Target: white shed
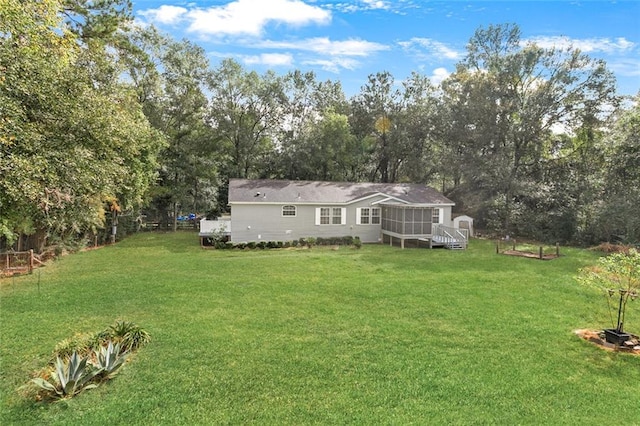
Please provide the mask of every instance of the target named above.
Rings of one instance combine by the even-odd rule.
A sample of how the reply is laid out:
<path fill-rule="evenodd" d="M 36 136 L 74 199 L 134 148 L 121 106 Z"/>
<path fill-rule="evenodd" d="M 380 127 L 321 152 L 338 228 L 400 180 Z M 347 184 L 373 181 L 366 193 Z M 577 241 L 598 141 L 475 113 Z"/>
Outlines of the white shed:
<path fill-rule="evenodd" d="M 465 215 L 461 215 L 453 218 L 453 224 L 454 228 L 468 229 L 470 237 L 474 236 L 474 228 L 473 223 L 474 219 L 469 216 Z"/>

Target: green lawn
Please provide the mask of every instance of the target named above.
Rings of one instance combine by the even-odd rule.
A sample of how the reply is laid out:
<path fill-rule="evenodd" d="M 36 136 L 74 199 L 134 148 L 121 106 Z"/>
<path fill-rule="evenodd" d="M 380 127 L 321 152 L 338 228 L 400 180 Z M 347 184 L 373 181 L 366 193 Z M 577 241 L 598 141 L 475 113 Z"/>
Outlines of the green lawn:
<path fill-rule="evenodd" d="M 351 249 L 225 251 L 201 250 L 195 234 L 139 234 L 113 246 L 64 257 L 30 276 L 0 280 L 0 423 L 8 424 L 429 424 L 640 424 L 640 357 L 606 352 L 574 336 L 574 329 L 609 327 L 604 300 L 594 297 L 572 280 L 578 268 L 594 261 L 595 255 L 588 251 L 562 248 L 562 258 L 546 261 L 496 255 L 494 243 L 474 240 L 467 251 L 392 248 L 380 245 Z M 153 342 L 142 348 L 112 381 L 70 400 L 52 404 L 38 404 L 22 397 L 19 388 L 29 381 L 31 373 L 46 364 L 56 343 L 78 332 L 100 331 L 118 319 L 133 321 L 151 332 Z M 640 301 L 628 308 L 627 330 L 640 332 Z"/>

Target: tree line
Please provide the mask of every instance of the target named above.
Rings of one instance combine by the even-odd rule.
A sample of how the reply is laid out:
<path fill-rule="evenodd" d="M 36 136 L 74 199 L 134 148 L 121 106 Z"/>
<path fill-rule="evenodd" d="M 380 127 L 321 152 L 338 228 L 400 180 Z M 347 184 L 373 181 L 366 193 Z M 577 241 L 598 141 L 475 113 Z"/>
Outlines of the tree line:
<path fill-rule="evenodd" d="M 204 50 L 189 40 L 174 40 L 153 27 L 133 26 L 129 0 L 0 0 L 0 236 L 10 244 L 19 236 L 45 229 L 48 242 L 75 240 L 100 231 L 117 213 L 142 211 L 160 221 L 174 222 L 181 213 L 219 214 L 227 209 L 227 186 L 229 177 L 335 181 L 412 182 L 432 185 L 456 202 L 456 210 L 474 216 L 479 227 L 493 232 L 550 241 L 592 244 L 603 240 L 636 243 L 640 240 L 640 149 L 640 96 L 626 100 L 616 93 L 616 80 L 603 61 L 591 58 L 575 48 L 544 48 L 522 41 L 518 25 L 504 24 L 478 28 L 468 42 L 466 55 L 447 79 L 437 85 L 416 71 L 400 82 L 386 70 L 369 76 L 358 93 L 347 99 L 339 81 L 319 81 L 314 73 L 294 70 L 284 74 L 251 72 L 231 58 L 211 65 Z"/>

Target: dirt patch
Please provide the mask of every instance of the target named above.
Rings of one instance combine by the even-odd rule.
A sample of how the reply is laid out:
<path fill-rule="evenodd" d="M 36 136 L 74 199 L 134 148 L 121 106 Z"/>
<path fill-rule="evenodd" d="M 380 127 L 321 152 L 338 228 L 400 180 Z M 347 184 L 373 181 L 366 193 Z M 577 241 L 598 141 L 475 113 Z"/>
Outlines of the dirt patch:
<path fill-rule="evenodd" d="M 603 331 L 584 329 L 574 330 L 574 333 L 581 338 L 592 343 L 605 350 L 623 352 L 636 355 L 640 355 L 640 341 L 638 336 L 632 335 L 632 339 L 619 346 L 606 342 Z"/>
<path fill-rule="evenodd" d="M 518 256 L 522 257 L 539 259 L 544 260 L 550 260 L 559 257 L 555 254 L 543 254 L 541 259 L 539 253 L 537 253 L 515 250 L 506 250 L 500 253 L 512 256 Z"/>

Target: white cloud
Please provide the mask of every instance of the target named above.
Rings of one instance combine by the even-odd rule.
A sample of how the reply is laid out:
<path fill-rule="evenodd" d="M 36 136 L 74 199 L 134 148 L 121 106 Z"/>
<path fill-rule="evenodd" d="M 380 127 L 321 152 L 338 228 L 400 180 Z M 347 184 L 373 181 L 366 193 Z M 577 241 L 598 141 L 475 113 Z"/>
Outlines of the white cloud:
<path fill-rule="evenodd" d="M 365 3 L 368 8 L 373 9 L 388 9 L 391 7 L 389 3 L 390 2 L 378 0 L 362 0 L 364 4 Z"/>
<path fill-rule="evenodd" d="M 167 24 L 172 25 L 178 23 L 182 18 L 188 11 L 188 10 L 182 7 L 167 5 L 163 5 L 156 9 L 152 9 L 141 11 L 139 14 L 148 20 L 162 24 Z"/>
<path fill-rule="evenodd" d="M 360 0 L 352 3 L 346 2 L 340 2 L 333 4 L 328 4 L 327 7 L 330 7 L 342 13 L 354 13 L 369 10 L 392 10 L 392 2 L 388 1 L 380 0 Z M 393 7 L 399 7 L 399 4 L 393 4 Z"/>
<path fill-rule="evenodd" d="M 355 70 L 360 64 L 358 61 L 351 58 L 335 58 L 331 59 L 324 59 L 312 60 L 304 61 L 303 64 L 306 65 L 318 66 L 324 70 L 330 72 L 337 74 L 339 73 L 341 69 Z"/>
<path fill-rule="evenodd" d="M 274 53 L 263 53 L 263 54 L 252 56 L 246 56 L 242 58 L 243 62 L 248 65 L 255 65 L 278 66 L 291 66 L 293 63 L 293 59 L 292 55 L 288 54 Z"/>
<path fill-rule="evenodd" d="M 607 67 L 617 74 L 621 76 L 630 77 L 640 77 L 640 59 L 634 58 L 618 58 L 607 61 Z"/>
<path fill-rule="evenodd" d="M 435 85 L 438 85 L 447 78 L 450 74 L 446 69 L 447 68 L 440 67 L 433 70 L 432 74 L 429 78 L 431 82 Z"/>
<path fill-rule="evenodd" d="M 613 53 L 627 52 L 632 50 L 636 44 L 623 37 L 613 39 L 607 38 L 574 39 L 560 36 L 539 36 L 523 40 L 523 44 L 530 42 L 535 44 L 542 48 L 556 48 L 565 49 L 572 46 L 586 53 L 596 52 Z"/>
<path fill-rule="evenodd" d="M 257 44 L 256 47 L 261 48 L 286 49 L 293 49 L 312 52 L 325 55 L 334 56 L 359 56 L 357 57 L 367 56 L 380 51 L 388 50 L 390 46 L 358 39 L 349 39 L 342 41 L 333 41 L 326 37 L 318 37 L 297 41 L 265 41 Z"/>
<path fill-rule="evenodd" d="M 214 6 L 206 8 L 193 8 L 182 13 L 181 17 L 189 21 L 188 31 L 202 35 L 250 35 L 257 36 L 261 34 L 265 26 L 270 23 L 281 23 L 299 26 L 310 24 L 328 24 L 331 20 L 331 13 L 319 7 L 309 5 L 300 0 L 235 0 L 223 6 Z M 158 9 L 140 12 L 151 19 L 161 16 L 160 11 L 164 6 Z"/>
<path fill-rule="evenodd" d="M 443 43 L 429 38 L 420 38 L 416 37 L 404 42 L 399 43 L 404 49 L 411 52 L 421 58 L 433 58 L 441 60 L 443 59 L 450 60 L 456 60 L 461 58 L 462 54 Z"/>

